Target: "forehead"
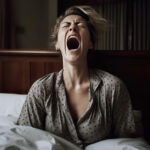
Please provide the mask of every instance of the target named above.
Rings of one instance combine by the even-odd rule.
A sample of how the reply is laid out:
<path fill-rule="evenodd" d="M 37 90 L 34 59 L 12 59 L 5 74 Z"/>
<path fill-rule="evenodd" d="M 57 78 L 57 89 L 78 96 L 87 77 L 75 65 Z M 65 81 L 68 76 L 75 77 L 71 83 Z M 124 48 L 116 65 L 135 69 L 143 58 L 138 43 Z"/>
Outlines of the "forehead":
<path fill-rule="evenodd" d="M 61 22 L 62 23 L 67 22 L 71 22 L 84 21 L 85 23 L 85 19 L 82 17 L 78 15 L 68 15 L 70 16 L 66 16 Z"/>

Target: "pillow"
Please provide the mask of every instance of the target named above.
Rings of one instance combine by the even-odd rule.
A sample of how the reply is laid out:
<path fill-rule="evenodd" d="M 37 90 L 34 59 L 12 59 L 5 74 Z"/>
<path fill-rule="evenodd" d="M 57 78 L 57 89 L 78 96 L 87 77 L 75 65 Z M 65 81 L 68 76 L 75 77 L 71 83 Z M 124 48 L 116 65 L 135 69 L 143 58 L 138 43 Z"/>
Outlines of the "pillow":
<path fill-rule="evenodd" d="M 17 121 L 17 118 L 12 116 L 0 116 L 0 126 L 8 126 L 15 125 Z"/>
<path fill-rule="evenodd" d="M 116 139 L 113 139 L 103 140 L 99 142 L 92 144 L 88 145 L 85 149 L 86 150 L 150 150 L 150 147 L 146 141 L 142 138 L 120 138 Z"/>
<path fill-rule="evenodd" d="M 21 110 L 26 98 L 26 95 L 18 94 L 12 94 L 4 93 L 0 93 L 0 116 L 4 116 L 6 117 L 11 116 L 17 118 L 18 118 L 21 111 Z"/>

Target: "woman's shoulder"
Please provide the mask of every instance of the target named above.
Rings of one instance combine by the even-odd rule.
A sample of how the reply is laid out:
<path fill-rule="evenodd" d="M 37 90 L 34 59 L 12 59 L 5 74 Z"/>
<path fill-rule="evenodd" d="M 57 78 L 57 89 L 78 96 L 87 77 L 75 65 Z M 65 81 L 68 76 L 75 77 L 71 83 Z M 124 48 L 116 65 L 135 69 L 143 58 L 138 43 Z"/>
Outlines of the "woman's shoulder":
<path fill-rule="evenodd" d="M 60 72 L 53 72 L 46 75 L 38 79 L 33 83 L 32 87 L 36 87 L 40 88 L 51 89 L 51 87 L 55 85 L 57 81 L 59 76 L 61 76 L 62 72 L 61 74 L 62 70 L 58 71 Z"/>
<path fill-rule="evenodd" d="M 101 69 L 94 68 L 93 71 L 96 75 L 97 76 L 101 79 L 99 80 L 102 80 L 103 84 L 108 86 L 109 84 L 110 86 L 114 85 L 117 86 L 115 85 L 120 85 L 124 84 L 122 80 L 123 79 L 121 79 L 115 75 L 109 72 L 105 71 Z"/>

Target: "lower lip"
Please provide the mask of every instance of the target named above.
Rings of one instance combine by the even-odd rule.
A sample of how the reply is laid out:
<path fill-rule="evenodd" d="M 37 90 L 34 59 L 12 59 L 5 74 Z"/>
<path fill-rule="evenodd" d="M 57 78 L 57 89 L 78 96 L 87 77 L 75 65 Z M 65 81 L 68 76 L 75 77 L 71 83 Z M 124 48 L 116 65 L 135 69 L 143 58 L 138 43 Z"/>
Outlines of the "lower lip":
<path fill-rule="evenodd" d="M 79 50 L 79 48 L 75 49 L 68 50 L 70 49 L 67 50 L 70 52 L 75 52 Z"/>
<path fill-rule="evenodd" d="M 71 50 L 67 49 L 70 51 L 75 51 L 79 49 L 69 49 Z"/>

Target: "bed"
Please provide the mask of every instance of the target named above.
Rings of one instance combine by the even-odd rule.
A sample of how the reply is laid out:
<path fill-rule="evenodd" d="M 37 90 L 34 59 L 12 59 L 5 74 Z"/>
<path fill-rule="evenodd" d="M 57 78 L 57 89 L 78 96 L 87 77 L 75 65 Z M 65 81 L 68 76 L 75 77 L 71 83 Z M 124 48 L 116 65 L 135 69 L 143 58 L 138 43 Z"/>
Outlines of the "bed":
<path fill-rule="evenodd" d="M 26 127 L 18 126 L 15 124 L 21 110 L 21 108 L 24 102 L 29 89 L 33 82 L 39 78 L 51 72 L 59 71 L 62 67 L 61 55 L 57 52 L 52 50 L 0 50 L 0 150 L 4 150 L 8 149 L 15 150 L 33 150 L 41 150 L 54 149 L 64 150 L 71 149 L 75 150 L 81 149 L 73 144 L 61 138 L 41 130 L 30 127 Z M 149 145 L 150 141 L 150 51 L 116 51 L 90 50 L 88 56 L 88 65 L 91 67 L 96 67 L 102 69 L 111 73 L 117 76 L 123 80 L 127 86 L 130 93 L 134 110 L 137 117 L 137 124 L 141 122 L 143 123 L 144 134 L 144 138 L 138 138 L 130 139 L 126 138 L 118 139 L 110 139 L 99 142 L 93 145 L 89 145 L 84 149 L 89 150 L 133 150 L 138 149 L 142 150 L 146 150 L 150 149 Z"/>

